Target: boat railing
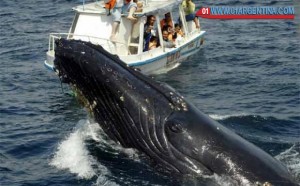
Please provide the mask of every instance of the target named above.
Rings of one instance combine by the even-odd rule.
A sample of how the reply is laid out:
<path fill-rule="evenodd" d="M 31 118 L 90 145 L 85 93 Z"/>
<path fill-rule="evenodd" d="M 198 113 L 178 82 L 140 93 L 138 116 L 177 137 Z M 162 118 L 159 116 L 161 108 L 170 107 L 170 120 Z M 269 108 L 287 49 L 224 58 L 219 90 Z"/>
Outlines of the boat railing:
<path fill-rule="evenodd" d="M 127 48 L 127 45 L 128 44 L 117 41 L 112 42 L 108 39 L 99 37 L 84 35 L 68 33 L 50 33 L 49 40 L 49 44 L 48 51 L 54 51 L 55 47 L 55 40 L 59 39 L 64 38 L 72 40 L 72 39 L 77 40 L 85 41 L 100 45 L 109 52 L 112 53 L 116 53 L 121 52 L 117 50 L 120 49 Z"/>

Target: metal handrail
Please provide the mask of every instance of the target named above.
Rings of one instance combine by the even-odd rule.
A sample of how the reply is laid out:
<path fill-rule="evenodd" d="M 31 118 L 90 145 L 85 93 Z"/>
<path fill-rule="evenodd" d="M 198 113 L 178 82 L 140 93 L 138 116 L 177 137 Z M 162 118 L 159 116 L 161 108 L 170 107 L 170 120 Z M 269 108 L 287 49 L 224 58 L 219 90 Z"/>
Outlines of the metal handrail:
<path fill-rule="evenodd" d="M 72 39 L 74 37 L 86 38 L 88 41 L 89 42 L 97 44 L 95 41 L 96 40 L 100 40 L 106 42 L 109 47 L 112 42 L 109 39 L 98 37 L 86 35 L 75 34 L 71 33 L 50 33 L 49 40 L 49 44 L 48 51 L 54 50 L 55 48 L 55 40 L 58 39 L 63 38 Z M 119 44 L 127 46 L 126 45 L 128 44 L 117 41 L 114 41 L 114 44 Z M 111 48 L 110 49 L 111 51 Z"/>

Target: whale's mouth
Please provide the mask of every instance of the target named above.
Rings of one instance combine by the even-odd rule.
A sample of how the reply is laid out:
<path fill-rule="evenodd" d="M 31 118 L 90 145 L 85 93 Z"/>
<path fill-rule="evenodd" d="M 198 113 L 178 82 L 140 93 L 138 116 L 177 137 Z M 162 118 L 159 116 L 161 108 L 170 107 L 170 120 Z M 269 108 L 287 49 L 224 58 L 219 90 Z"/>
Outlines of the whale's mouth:
<path fill-rule="evenodd" d="M 204 164 L 203 160 L 201 161 L 199 157 L 200 157 L 200 153 L 203 153 L 203 150 L 207 147 L 202 147 L 204 148 L 199 151 L 198 150 L 193 152 L 194 154 L 192 155 L 185 152 L 180 149 L 176 148 L 172 142 L 170 142 L 170 144 L 172 151 L 176 157 L 185 157 L 183 158 L 178 158 L 178 161 L 182 161 L 186 164 L 193 168 L 189 170 L 192 172 L 187 173 L 197 177 L 206 178 L 208 177 L 215 180 L 219 183 L 219 179 L 221 179 L 226 180 L 227 184 L 234 185 L 238 185 L 253 186 L 253 182 L 251 182 L 241 174 L 237 172 L 233 173 L 231 176 L 219 173 L 218 169 L 214 170 L 208 165 L 206 165 L 209 161 L 213 162 L 215 160 L 210 160 L 206 157 L 203 159 L 207 158 Z M 220 170 L 222 169 L 220 166 Z M 216 175 L 218 175 L 217 177 L 216 179 Z M 228 171 L 230 171 L 229 168 Z M 259 186 L 261 185 L 256 185 Z"/>
<path fill-rule="evenodd" d="M 215 172 L 203 163 L 200 158 L 199 149 L 195 148 L 189 151 L 189 153 L 185 152 L 180 146 L 184 146 L 187 144 L 174 142 L 172 140 L 168 139 L 170 150 L 173 156 L 176 157 L 177 161 L 175 162 L 179 162 L 186 165 L 187 165 L 188 169 L 184 170 L 188 172 L 182 172 L 185 174 L 205 176 L 212 176 Z M 181 140 L 179 139 L 178 139 L 179 141 Z"/>
<path fill-rule="evenodd" d="M 95 69 L 96 67 L 100 71 L 107 71 L 103 78 L 107 78 L 108 72 L 112 72 L 112 68 L 108 66 L 114 65 L 114 69 L 116 74 L 112 73 L 114 75 L 121 77 L 125 77 L 124 73 L 131 74 L 138 81 L 142 82 L 145 86 L 154 90 L 170 102 L 174 101 L 169 97 L 167 93 L 170 93 L 169 87 L 164 87 L 168 85 L 163 83 L 154 81 L 149 77 L 142 74 L 139 69 L 129 66 L 116 55 L 113 55 L 108 52 L 99 45 L 95 45 L 89 42 L 82 41 L 76 40 L 69 40 L 63 38 L 55 40 L 56 44 L 55 59 L 58 57 L 63 59 L 58 62 L 54 60 L 55 68 L 60 77 L 64 83 L 70 83 L 70 79 L 67 73 L 73 72 L 77 72 L 72 69 L 74 65 L 70 69 L 65 65 L 59 64 L 63 61 L 67 61 L 72 60 L 75 58 L 84 58 L 89 57 L 90 60 L 98 54 L 102 55 L 100 57 L 106 58 L 103 63 L 99 58 L 98 64 L 93 64 Z M 78 67 L 81 68 L 86 64 L 91 63 L 88 61 L 78 59 Z M 69 72 L 60 72 L 62 68 L 67 68 Z M 134 86 L 134 82 L 130 81 L 131 86 Z M 72 55 L 67 55 L 68 52 L 72 53 Z M 77 69 L 78 71 L 83 69 Z M 89 75 L 88 73 L 83 75 Z"/>

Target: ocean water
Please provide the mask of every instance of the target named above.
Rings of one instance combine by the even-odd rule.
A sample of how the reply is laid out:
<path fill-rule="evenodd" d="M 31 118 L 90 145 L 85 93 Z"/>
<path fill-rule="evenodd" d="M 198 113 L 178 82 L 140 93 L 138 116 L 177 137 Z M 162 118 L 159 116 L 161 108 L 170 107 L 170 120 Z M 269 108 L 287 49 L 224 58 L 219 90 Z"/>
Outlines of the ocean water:
<path fill-rule="evenodd" d="M 218 176 L 180 180 L 160 174 L 140 155 L 133 149 L 125 149 L 109 140 L 103 133 L 97 123 L 90 119 L 87 113 L 66 90 L 54 73 L 45 69 L 43 63 L 48 46 L 48 33 L 53 32 L 67 32 L 73 17 L 72 7 L 79 4 L 79 1 L 65 0 L 29 0 L 25 1 L 13 0 L 0 0 L 0 7 L 0 135 L 0 186 L 29 185 L 232 185 L 231 181 Z M 155 75 L 155 79 L 166 82 L 172 86 L 205 113 L 269 153 L 288 167 L 300 183 L 300 32 L 298 14 L 295 20 L 211 20 L 201 19 L 201 28 L 207 31 L 203 50 L 186 61 L 179 67 L 166 73 Z M 204 1 L 196 1 L 197 6 L 295 6 L 295 11 L 299 13 L 299 1 L 264 1 L 242 0 Z"/>

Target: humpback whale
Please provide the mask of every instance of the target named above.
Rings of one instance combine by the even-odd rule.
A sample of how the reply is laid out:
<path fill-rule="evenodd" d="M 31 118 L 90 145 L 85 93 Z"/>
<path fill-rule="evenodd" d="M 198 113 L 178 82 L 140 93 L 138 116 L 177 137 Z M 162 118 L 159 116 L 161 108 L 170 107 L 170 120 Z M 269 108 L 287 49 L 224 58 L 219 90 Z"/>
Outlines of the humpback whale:
<path fill-rule="evenodd" d="M 287 168 L 280 162 L 253 144 L 226 128 L 203 113 L 171 87 L 164 83 L 155 81 L 151 78 L 144 75 L 138 70 L 128 66 L 116 56 L 105 51 L 101 46 L 82 41 L 75 40 L 57 39 L 56 43 L 55 56 L 55 69 L 62 81 L 71 85 L 86 101 L 86 105 L 90 110 L 94 118 L 109 137 L 126 148 L 134 148 L 143 153 L 161 167 L 159 169 L 168 173 L 183 175 L 210 175 L 214 174 L 227 176 L 234 180 L 240 185 L 297 185 Z"/>

